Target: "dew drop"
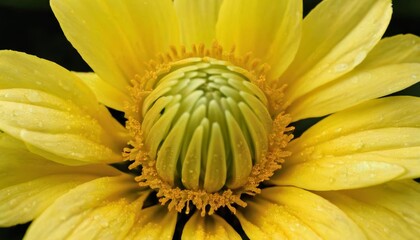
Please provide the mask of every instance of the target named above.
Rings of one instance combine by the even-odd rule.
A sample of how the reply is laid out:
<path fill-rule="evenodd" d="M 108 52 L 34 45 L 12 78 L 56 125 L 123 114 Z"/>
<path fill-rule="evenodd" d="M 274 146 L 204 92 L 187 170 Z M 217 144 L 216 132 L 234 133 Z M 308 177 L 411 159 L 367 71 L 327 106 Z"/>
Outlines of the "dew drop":
<path fill-rule="evenodd" d="M 334 69 L 334 71 L 338 73 L 338 72 L 342 72 L 347 70 L 349 67 L 349 65 L 345 63 L 340 63 L 342 64 L 337 64 Z"/>
<path fill-rule="evenodd" d="M 27 99 L 31 102 L 38 102 L 42 101 L 42 98 L 38 92 L 33 92 L 29 93 L 25 95 L 26 99 Z"/>
<path fill-rule="evenodd" d="M 16 199 L 13 199 L 9 201 L 9 205 L 12 206 L 16 204 Z M 10 195 L 10 193 L 7 194 Z"/>
<path fill-rule="evenodd" d="M 361 142 L 355 144 L 355 149 L 358 150 L 362 149 L 363 148 L 365 144 Z"/>
<path fill-rule="evenodd" d="M 366 73 L 362 76 L 367 80 L 372 78 L 372 74 L 370 73 Z"/>
<path fill-rule="evenodd" d="M 101 224 L 101 227 L 106 228 L 109 226 L 109 223 L 105 221 L 101 222 L 100 226 Z"/>
<path fill-rule="evenodd" d="M 363 51 L 358 54 L 356 56 L 354 60 L 354 65 L 358 65 L 364 60 L 367 55 L 368 54 L 364 51 Z"/>
<path fill-rule="evenodd" d="M 358 76 L 353 77 L 351 79 L 351 83 L 356 84 L 358 84 L 360 80 Z"/>
<path fill-rule="evenodd" d="M 59 80 L 58 83 L 59 86 L 63 89 L 67 91 L 71 90 L 70 89 L 68 85 L 66 84 L 61 80 Z"/>

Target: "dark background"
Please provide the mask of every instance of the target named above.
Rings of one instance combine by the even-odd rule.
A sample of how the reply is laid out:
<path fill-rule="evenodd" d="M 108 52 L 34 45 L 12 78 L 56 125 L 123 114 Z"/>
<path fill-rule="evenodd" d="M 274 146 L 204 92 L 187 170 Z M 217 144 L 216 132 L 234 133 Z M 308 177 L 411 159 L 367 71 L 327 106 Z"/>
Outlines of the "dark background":
<path fill-rule="evenodd" d="M 90 71 L 89 66 L 85 63 L 77 52 L 65 38 L 56 20 L 49 7 L 49 0 L 0 0 L 0 50 L 4 49 L 8 49 L 25 52 L 43 58 L 53 61 L 70 70 L 77 71 Z M 394 11 L 393 18 L 384 36 L 390 36 L 405 33 L 412 33 L 420 36 L 420 0 L 393 0 Z M 24 224 L 10 228 L 0 228 L 0 239 L 21 239 L 28 225 Z M 411 95 L 420 96 L 420 84 L 416 84 L 410 88 L 404 90 L 394 95 Z M 305 14 L 317 4 L 320 0 L 304 0 Z M 313 124 L 317 119 L 312 120 L 303 121 L 296 123 L 303 129 Z"/>

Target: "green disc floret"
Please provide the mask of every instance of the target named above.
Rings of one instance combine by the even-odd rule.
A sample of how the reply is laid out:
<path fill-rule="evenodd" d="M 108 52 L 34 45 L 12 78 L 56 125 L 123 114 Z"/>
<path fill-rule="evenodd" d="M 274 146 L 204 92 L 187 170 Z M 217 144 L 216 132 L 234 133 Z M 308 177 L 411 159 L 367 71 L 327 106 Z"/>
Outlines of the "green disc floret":
<path fill-rule="evenodd" d="M 185 189 L 197 190 L 202 189 L 208 192 L 216 192 L 222 189 L 238 189 L 246 183 L 253 166 L 264 158 L 268 148 L 268 138 L 272 125 L 272 120 L 267 108 L 267 100 L 263 92 L 250 81 L 250 75 L 246 70 L 232 65 L 227 62 L 209 58 L 189 58 L 172 64 L 171 71 L 158 77 L 154 83 L 153 90 L 144 101 L 142 106 L 143 128 L 146 149 L 150 158 L 156 160 L 156 169 L 159 176 L 169 184 Z"/>

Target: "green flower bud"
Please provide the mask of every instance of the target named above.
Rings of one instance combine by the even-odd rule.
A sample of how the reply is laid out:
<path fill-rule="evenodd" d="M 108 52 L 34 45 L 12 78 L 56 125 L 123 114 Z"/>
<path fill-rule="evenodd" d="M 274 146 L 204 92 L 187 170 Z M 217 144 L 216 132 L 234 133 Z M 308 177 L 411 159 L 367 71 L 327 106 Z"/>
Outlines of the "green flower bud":
<path fill-rule="evenodd" d="M 247 181 L 253 166 L 264 158 L 268 148 L 268 137 L 271 131 L 272 121 L 270 114 L 267 108 L 267 99 L 263 92 L 249 80 L 250 74 L 244 69 L 234 66 L 227 62 L 209 58 L 188 58 L 173 64 L 171 71 L 158 77 L 153 86 L 153 90 L 143 102 L 142 110 L 143 120 L 142 125 L 146 149 L 150 158 L 156 161 L 156 170 L 161 179 L 168 183 L 181 189 L 204 190 L 210 193 L 226 188 L 235 189 L 242 187 Z"/>

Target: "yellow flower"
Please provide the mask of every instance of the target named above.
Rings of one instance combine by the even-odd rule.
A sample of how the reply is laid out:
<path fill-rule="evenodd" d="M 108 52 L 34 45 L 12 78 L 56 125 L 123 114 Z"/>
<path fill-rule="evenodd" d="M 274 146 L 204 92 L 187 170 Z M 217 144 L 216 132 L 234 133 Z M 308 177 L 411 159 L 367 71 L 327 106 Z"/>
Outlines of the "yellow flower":
<path fill-rule="evenodd" d="M 420 234 L 420 186 L 411 179 L 420 177 L 420 98 L 404 96 L 380 98 L 417 83 L 420 78 L 420 39 L 415 35 L 401 35 L 380 40 L 391 17 L 391 0 L 325 0 L 302 20 L 302 2 L 297 0 L 204 0 L 200 1 L 170 0 L 51 0 L 51 6 L 66 36 L 92 68 L 95 73 L 72 73 L 53 63 L 26 54 L 10 51 L 0 51 L 0 226 L 5 227 L 33 221 L 26 234 L 25 239 L 238 239 L 247 237 L 251 239 L 416 239 Z M 298 120 L 329 115 L 293 140 L 293 127 Z M 124 127 L 112 118 L 105 106 L 124 112 L 127 119 Z"/>

